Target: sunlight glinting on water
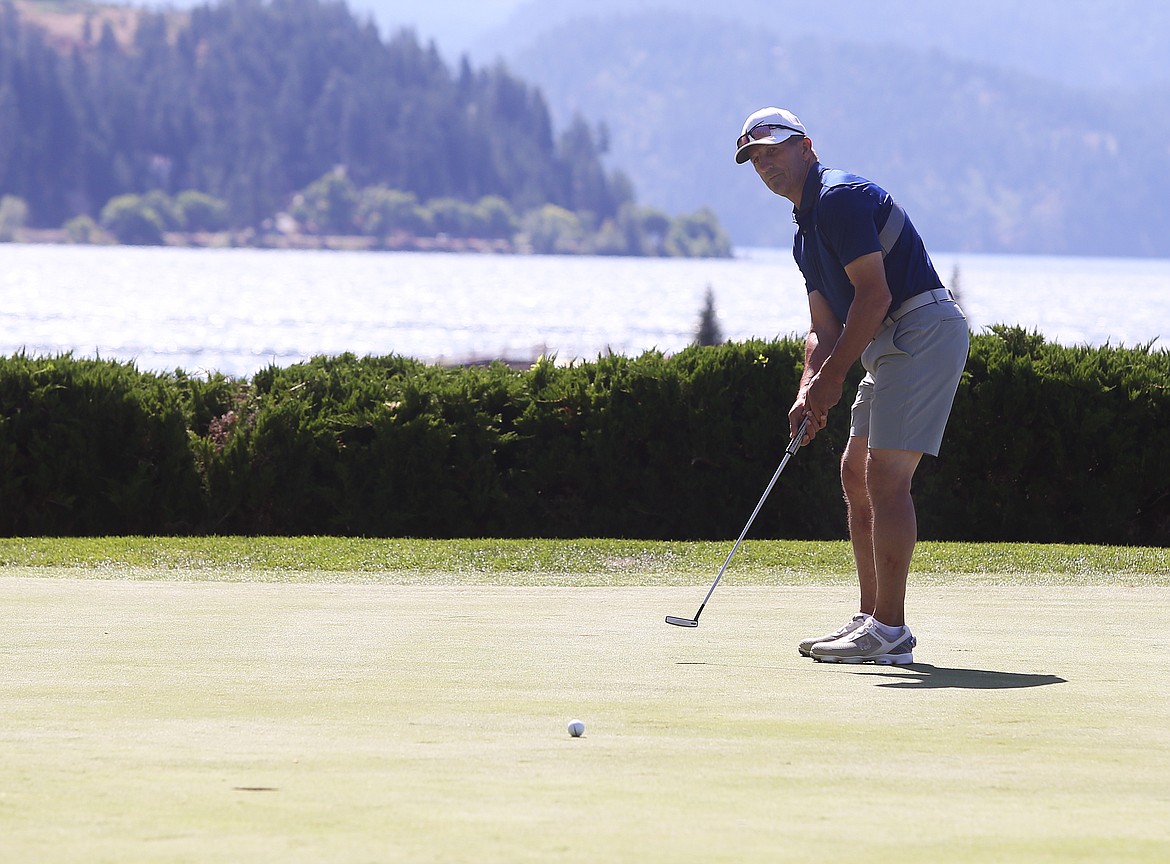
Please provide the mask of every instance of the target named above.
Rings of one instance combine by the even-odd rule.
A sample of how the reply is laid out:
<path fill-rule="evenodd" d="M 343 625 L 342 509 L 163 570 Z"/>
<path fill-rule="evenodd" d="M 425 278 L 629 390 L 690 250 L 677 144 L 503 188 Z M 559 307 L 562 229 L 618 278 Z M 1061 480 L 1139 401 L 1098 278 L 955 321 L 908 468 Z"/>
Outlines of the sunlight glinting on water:
<path fill-rule="evenodd" d="M 734 260 L 701 260 L 451 254 L 61 246 L 0 245 L 0 354 L 54 355 L 63 352 L 131 361 L 144 370 L 218 371 L 243 378 L 271 364 L 285 366 L 319 354 L 401 354 L 430 361 L 459 362 L 495 358 L 526 360 L 552 352 L 562 361 L 594 358 L 605 351 L 634 355 L 650 349 L 673 354 L 693 341 L 708 286 L 713 292 L 724 339 L 772 338 L 805 332 L 808 315 L 802 280 L 787 250 L 742 250 Z M 935 254 L 936 268 L 946 284 L 957 278 L 960 297 L 976 332 L 993 323 L 1018 324 L 1063 344 L 1139 344 L 1170 335 L 1170 261 L 1163 259 L 1105 259 Z"/>

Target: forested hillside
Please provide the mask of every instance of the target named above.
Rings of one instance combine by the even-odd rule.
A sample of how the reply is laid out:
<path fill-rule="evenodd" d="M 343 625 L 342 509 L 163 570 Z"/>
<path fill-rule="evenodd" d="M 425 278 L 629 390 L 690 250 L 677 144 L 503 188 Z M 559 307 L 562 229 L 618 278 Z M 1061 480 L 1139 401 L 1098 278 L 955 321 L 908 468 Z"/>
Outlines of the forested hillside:
<path fill-rule="evenodd" d="M 74 36 L 27 19 L 30 6 L 0 2 L 0 195 L 23 201 L 28 225 L 53 227 L 81 214 L 96 216 L 116 196 L 153 192 L 169 197 L 191 189 L 224 202 L 230 227 L 254 226 L 291 207 L 293 196 L 317 183 L 320 199 L 310 217 L 336 221 L 334 193 L 343 192 L 345 208 L 357 212 L 356 193 L 377 189 L 383 202 L 499 199 L 517 214 L 552 205 L 576 216 L 587 230 L 608 225 L 612 251 L 645 251 L 636 235 L 650 231 L 662 239 L 669 229 L 661 215 L 636 209 L 629 181 L 603 166 L 608 131 L 575 117 L 556 135 L 543 95 L 499 64 L 476 70 L 466 60 L 452 71 L 432 45 L 424 46 L 407 30 L 384 41 L 374 24 L 358 20 L 344 4 L 314 0 L 228 0 L 182 13 L 141 11 L 134 26 L 117 28 L 95 7 L 86 7 L 84 24 Z"/>

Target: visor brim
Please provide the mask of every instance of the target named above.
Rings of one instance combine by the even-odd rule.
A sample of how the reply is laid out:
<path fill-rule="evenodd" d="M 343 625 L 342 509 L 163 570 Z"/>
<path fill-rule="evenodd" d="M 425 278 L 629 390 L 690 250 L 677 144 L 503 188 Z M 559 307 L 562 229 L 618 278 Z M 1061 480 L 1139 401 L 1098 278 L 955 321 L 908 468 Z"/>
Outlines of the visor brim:
<path fill-rule="evenodd" d="M 736 152 L 735 157 L 736 164 L 743 164 L 750 158 L 749 149 L 754 146 L 761 145 L 769 145 L 782 143 L 794 137 L 804 137 L 800 132 L 792 131 L 782 137 L 778 137 L 774 134 L 766 137 L 752 140 L 739 147 Z"/>

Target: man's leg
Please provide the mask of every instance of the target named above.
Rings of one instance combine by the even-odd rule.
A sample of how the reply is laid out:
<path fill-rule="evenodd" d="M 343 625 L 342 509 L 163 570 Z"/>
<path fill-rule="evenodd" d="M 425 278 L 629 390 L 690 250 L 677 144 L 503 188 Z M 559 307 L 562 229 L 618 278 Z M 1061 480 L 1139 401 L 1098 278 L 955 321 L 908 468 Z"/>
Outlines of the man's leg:
<path fill-rule="evenodd" d="M 815 642 L 807 654 L 818 661 L 911 664 L 917 641 L 905 625 L 905 598 L 908 573 L 917 538 L 916 514 L 911 493 L 912 481 L 923 451 L 936 455 L 964 366 L 968 342 L 967 324 L 957 306 L 949 302 L 917 309 L 880 333 L 861 358 L 867 372 L 859 386 L 851 417 L 851 437 L 842 460 L 842 483 L 847 501 L 850 532 L 860 583 L 862 610 L 874 616 L 833 641 Z"/>
<path fill-rule="evenodd" d="M 866 486 L 871 512 L 871 541 L 876 583 L 876 596 L 872 613 L 878 621 L 889 626 L 903 626 L 905 622 L 905 598 L 908 573 L 917 538 L 916 514 L 911 492 L 912 480 L 922 455 L 918 452 L 888 449 L 870 449 L 866 465 Z"/>
<path fill-rule="evenodd" d="M 833 640 L 817 642 L 809 647 L 808 656 L 821 662 L 912 664 L 916 640 L 905 625 L 905 597 L 908 572 L 916 541 L 916 516 L 910 492 L 912 479 L 922 453 L 889 449 L 870 449 L 865 438 L 855 436 L 850 439 L 842 464 L 842 479 L 849 509 L 849 523 L 861 590 L 863 611 L 872 611 L 872 617 L 862 619 L 857 626 Z"/>
<path fill-rule="evenodd" d="M 802 656 L 811 656 L 815 645 L 843 637 L 864 625 L 872 614 L 877 594 L 877 582 L 874 562 L 872 532 L 872 514 L 866 484 L 867 438 L 854 436 L 849 438 L 841 464 L 841 479 L 847 506 L 849 528 L 859 580 L 860 592 L 859 611 L 840 628 L 832 633 L 802 640 L 797 647 Z"/>
<path fill-rule="evenodd" d="M 859 581 L 860 597 L 859 612 L 873 615 L 878 592 L 877 574 L 874 555 L 873 514 L 866 478 L 869 453 L 867 437 L 855 436 L 849 438 L 841 462 L 841 481 L 847 508 L 848 527 Z"/>

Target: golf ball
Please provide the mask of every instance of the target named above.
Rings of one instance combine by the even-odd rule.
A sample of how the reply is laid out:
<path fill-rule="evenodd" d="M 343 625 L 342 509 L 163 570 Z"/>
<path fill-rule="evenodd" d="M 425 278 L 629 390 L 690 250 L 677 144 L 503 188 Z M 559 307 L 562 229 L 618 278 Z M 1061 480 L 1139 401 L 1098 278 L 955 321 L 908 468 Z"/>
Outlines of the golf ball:
<path fill-rule="evenodd" d="M 584 734 L 585 726 L 582 721 L 574 719 L 568 723 L 568 732 L 573 737 L 580 737 Z"/>

